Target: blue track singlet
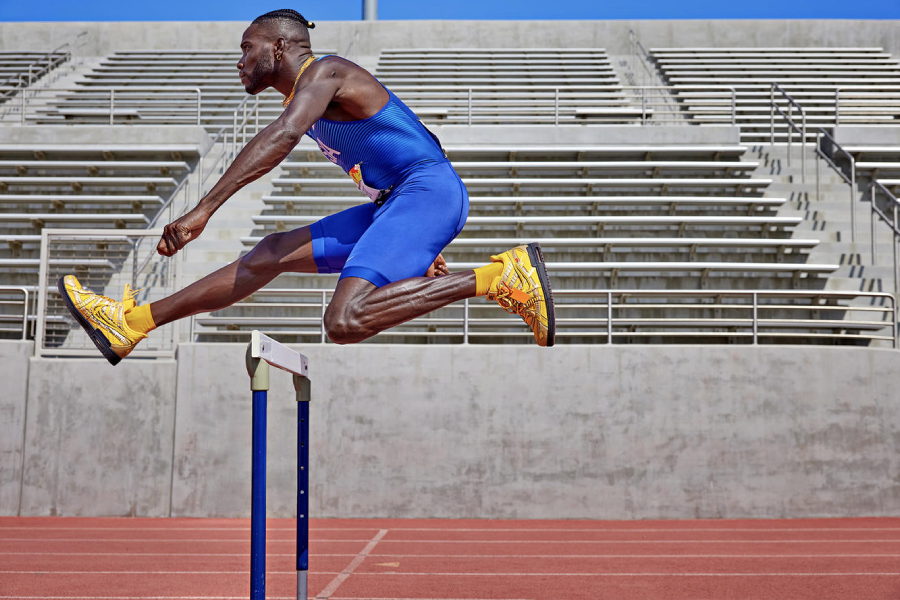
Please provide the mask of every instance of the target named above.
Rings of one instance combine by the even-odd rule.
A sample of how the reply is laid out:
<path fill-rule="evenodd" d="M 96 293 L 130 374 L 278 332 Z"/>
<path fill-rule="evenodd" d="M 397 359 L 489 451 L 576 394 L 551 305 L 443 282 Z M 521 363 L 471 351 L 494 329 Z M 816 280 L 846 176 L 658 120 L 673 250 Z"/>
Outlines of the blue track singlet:
<path fill-rule="evenodd" d="M 386 88 L 389 96 L 387 103 L 375 115 L 361 120 L 344 122 L 320 118 L 306 134 L 316 141 L 326 158 L 341 167 L 373 202 L 351 208 L 310 225 L 314 258 L 320 273 L 341 273 L 341 277 L 360 277 L 378 286 L 411 277 L 422 276 L 440 252 L 462 229 L 468 214 L 468 196 L 465 186 L 450 164 L 437 139 L 402 101 Z"/>

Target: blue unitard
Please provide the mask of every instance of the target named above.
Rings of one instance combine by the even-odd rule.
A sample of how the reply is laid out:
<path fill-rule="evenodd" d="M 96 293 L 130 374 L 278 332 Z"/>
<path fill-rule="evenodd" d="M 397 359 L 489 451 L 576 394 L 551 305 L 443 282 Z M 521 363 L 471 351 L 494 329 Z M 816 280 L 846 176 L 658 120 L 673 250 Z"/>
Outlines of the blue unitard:
<path fill-rule="evenodd" d="M 436 137 L 430 133 L 410 109 L 389 90 L 388 103 L 374 115 L 365 119 L 347 122 L 318 119 L 306 134 L 316 141 L 326 158 L 340 166 L 372 201 L 324 218 L 310 226 L 314 259 L 320 273 L 341 273 L 341 278 L 356 277 L 364 279 L 379 287 L 405 278 L 422 276 L 445 246 L 458 235 L 466 222 L 469 202 L 466 188 L 446 157 Z"/>

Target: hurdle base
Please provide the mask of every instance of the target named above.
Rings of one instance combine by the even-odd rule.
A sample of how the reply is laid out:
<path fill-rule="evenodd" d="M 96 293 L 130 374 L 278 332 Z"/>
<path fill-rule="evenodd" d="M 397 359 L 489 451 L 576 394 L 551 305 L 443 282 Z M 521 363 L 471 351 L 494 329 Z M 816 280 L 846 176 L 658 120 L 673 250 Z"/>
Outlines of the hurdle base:
<path fill-rule="evenodd" d="M 297 571 L 297 600 L 307 600 L 308 596 L 308 571 Z"/>

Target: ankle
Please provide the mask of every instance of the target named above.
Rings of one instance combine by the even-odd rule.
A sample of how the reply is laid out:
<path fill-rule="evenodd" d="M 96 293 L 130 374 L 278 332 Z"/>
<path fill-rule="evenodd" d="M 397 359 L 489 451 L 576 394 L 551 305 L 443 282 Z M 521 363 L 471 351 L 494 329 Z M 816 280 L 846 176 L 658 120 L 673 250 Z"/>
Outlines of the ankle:
<path fill-rule="evenodd" d="M 491 264 L 474 269 L 476 280 L 476 296 L 486 296 L 492 284 L 496 278 L 500 277 L 503 271 L 503 262 L 492 262 Z"/>
<path fill-rule="evenodd" d="M 134 331 L 145 334 L 155 329 L 157 326 L 154 321 L 150 308 L 151 304 L 144 304 L 146 305 L 136 306 L 125 313 L 124 317 L 127 326 Z"/>

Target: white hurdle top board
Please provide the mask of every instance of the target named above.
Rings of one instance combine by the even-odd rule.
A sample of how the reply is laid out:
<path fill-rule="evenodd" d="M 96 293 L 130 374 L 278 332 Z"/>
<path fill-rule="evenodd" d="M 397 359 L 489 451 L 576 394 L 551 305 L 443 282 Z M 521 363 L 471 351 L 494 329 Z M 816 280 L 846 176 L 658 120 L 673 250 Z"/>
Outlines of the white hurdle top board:
<path fill-rule="evenodd" d="M 280 343 L 257 330 L 253 330 L 251 336 L 250 350 L 252 358 L 262 359 L 270 365 L 299 376 L 308 377 L 308 360 L 306 356 Z"/>

